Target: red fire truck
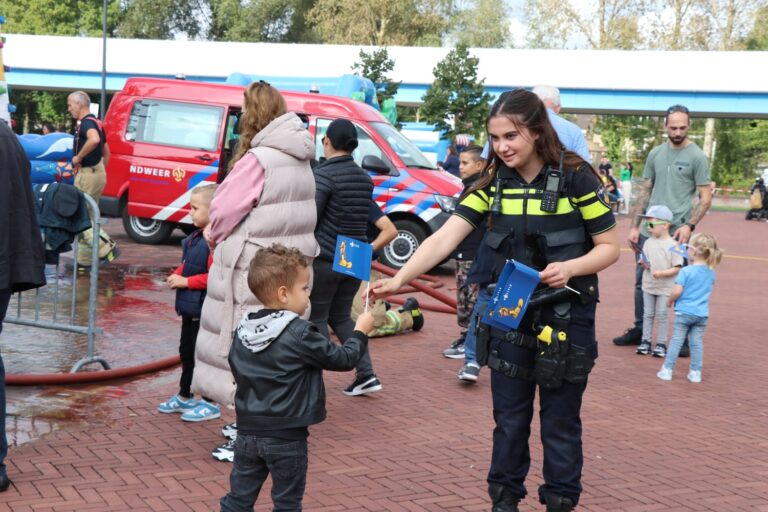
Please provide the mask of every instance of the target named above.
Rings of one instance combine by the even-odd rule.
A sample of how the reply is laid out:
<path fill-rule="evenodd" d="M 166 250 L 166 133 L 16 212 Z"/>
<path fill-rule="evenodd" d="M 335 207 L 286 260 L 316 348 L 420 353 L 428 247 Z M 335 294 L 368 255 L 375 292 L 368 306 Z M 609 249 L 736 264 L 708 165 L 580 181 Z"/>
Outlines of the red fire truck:
<path fill-rule="evenodd" d="M 112 154 L 107 169 L 108 178 L 101 206 L 105 215 L 121 217 L 127 233 L 137 242 L 155 244 L 166 240 L 175 228 L 190 229 L 189 202 L 191 189 L 203 182 L 216 182 L 231 156 L 230 144 L 235 140 L 233 129 L 242 105 L 244 87 L 238 86 L 166 79 L 131 78 L 114 97 L 104 122 L 106 137 Z M 318 159 L 322 154 L 321 140 L 329 123 L 336 118 L 346 118 L 355 123 L 360 144 L 353 154 L 356 162 L 371 173 L 374 184 L 374 199 L 399 229 L 399 235 L 383 252 L 384 262 L 395 267 L 402 266 L 425 238 L 446 222 L 462 183 L 450 174 L 436 169 L 423 154 L 375 109 L 359 101 L 336 96 L 285 91 L 284 95 L 289 109 L 300 116 L 315 139 Z"/>

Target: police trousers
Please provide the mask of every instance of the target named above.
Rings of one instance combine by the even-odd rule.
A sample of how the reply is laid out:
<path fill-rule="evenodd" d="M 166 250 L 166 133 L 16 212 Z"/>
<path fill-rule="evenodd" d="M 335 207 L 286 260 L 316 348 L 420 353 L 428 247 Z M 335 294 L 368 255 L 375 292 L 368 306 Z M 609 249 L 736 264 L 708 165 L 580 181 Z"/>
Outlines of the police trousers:
<path fill-rule="evenodd" d="M 552 493 L 570 498 L 577 505 L 582 488 L 580 480 L 583 464 L 582 444 L 581 440 L 582 430 L 580 414 L 582 399 L 587 383 L 575 384 L 564 380 L 561 387 L 554 389 L 539 389 L 541 437 L 544 457 L 543 468 L 544 485 L 539 488 L 539 496 L 543 492 Z M 527 493 L 524 482 L 530 467 L 529 441 L 537 384 L 533 381 L 510 377 L 491 369 L 491 381 L 494 421 L 492 457 L 488 478 L 488 484 L 498 484 L 509 489 L 513 495 L 522 499 Z M 525 368 L 534 369 L 535 352 L 495 338 L 491 340 L 491 350 L 498 348 L 500 358 Z"/>

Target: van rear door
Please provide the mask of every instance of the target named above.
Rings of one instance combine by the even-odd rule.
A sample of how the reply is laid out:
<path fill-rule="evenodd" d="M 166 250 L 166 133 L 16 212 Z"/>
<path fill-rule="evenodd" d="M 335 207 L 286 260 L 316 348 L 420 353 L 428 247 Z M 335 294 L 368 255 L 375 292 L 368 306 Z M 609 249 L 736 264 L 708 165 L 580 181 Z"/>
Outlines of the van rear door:
<path fill-rule="evenodd" d="M 146 98 L 135 101 L 126 130 L 125 139 L 133 143 L 133 156 L 129 171 L 128 215 L 135 217 L 173 223 L 188 219 L 190 189 L 203 181 L 215 182 L 221 151 L 222 133 L 226 119 L 224 106 L 182 102 Z"/>

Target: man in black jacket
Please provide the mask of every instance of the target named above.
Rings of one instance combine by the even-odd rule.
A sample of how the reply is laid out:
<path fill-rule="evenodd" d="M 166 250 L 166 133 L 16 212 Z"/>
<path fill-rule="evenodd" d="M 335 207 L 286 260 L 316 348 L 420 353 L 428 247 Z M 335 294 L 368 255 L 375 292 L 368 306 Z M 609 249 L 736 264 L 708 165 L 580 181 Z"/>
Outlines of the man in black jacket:
<path fill-rule="evenodd" d="M 2 325 L 12 293 L 36 288 L 45 285 L 44 262 L 44 251 L 40 231 L 36 217 L 30 174 L 30 163 L 17 138 L 5 122 L 0 121 L 0 203 L 0 332 L 2 332 Z M 7 490 L 10 484 L 4 462 L 8 449 L 5 428 L 6 403 L 5 398 L 5 371 L 1 355 L 0 358 L 0 492 Z"/>
<path fill-rule="evenodd" d="M 348 339 L 353 331 L 354 323 L 350 317 L 354 296 L 360 285 L 360 281 L 353 277 L 334 272 L 332 268 L 338 234 L 367 243 L 367 222 L 373 189 L 372 181 L 369 175 L 356 164 L 351 154 L 358 146 L 357 132 L 353 123 L 344 119 L 337 119 L 330 123 L 323 139 L 323 147 L 326 160 L 315 167 L 317 218 L 315 236 L 320 246 L 320 253 L 313 263 L 314 278 L 311 298 L 311 321 L 323 335 L 329 337 L 328 324 L 341 341 Z M 379 391 L 382 387 L 373 370 L 370 354 L 366 349 L 358 364 L 355 381 L 343 391 L 346 395 L 353 396 Z"/>

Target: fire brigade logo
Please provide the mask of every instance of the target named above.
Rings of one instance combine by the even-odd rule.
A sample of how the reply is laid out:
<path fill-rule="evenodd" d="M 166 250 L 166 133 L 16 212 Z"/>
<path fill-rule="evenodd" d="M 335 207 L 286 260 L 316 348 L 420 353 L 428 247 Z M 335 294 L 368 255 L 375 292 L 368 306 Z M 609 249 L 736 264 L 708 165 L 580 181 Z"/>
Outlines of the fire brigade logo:
<path fill-rule="evenodd" d="M 173 169 L 172 174 L 175 181 L 180 182 L 184 179 L 186 173 L 184 169 L 180 167 L 176 167 L 178 168 Z"/>

